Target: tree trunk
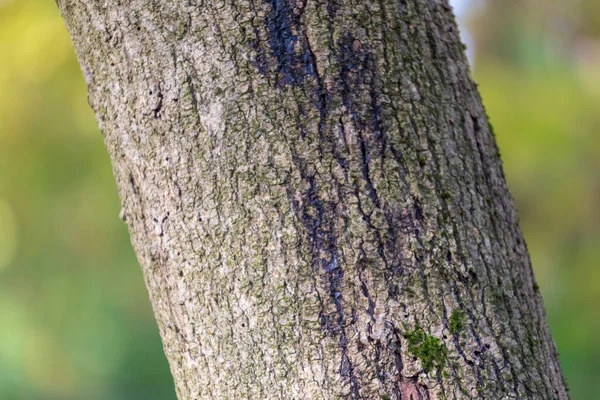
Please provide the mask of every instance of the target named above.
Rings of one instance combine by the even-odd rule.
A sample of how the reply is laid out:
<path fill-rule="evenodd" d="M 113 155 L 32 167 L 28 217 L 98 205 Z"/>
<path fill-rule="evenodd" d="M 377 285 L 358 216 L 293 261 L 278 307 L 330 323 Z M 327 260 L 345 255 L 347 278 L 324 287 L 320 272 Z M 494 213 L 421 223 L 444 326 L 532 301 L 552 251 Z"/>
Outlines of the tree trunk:
<path fill-rule="evenodd" d="M 448 0 L 311 1 L 289 0 L 114 0 L 94 1 L 58 0 L 88 84 L 89 99 L 108 146 L 123 205 L 122 217 L 126 221 L 142 268 L 179 399 L 568 399 L 566 389 L 513 204 L 504 179 L 499 154 L 467 62 Z"/>

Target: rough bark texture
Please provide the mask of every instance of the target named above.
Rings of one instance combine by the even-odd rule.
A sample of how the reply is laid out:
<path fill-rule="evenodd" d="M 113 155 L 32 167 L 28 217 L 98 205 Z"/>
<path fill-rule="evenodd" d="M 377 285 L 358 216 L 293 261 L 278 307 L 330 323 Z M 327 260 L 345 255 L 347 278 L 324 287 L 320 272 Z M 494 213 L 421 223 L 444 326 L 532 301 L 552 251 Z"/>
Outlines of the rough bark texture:
<path fill-rule="evenodd" d="M 87 80 L 90 102 L 105 137 L 123 204 L 123 211 L 144 275 L 180 399 L 568 399 L 555 347 L 550 336 L 525 245 L 503 174 L 499 154 L 475 84 L 472 80 L 452 12 L 446 0 L 381 0 L 377 1 L 307 0 L 103 0 L 58 0 Z"/>

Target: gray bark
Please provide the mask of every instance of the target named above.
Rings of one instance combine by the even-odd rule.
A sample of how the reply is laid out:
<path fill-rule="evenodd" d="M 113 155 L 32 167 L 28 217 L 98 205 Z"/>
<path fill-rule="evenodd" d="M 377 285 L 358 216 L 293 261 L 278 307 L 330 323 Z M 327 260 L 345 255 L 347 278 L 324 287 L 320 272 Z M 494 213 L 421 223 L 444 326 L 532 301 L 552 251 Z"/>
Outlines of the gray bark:
<path fill-rule="evenodd" d="M 445 0 L 314 1 L 304 0 L 106 0 L 102 1 L 58 0 L 88 85 L 89 100 L 105 138 L 123 205 L 123 213 L 142 268 L 179 399 L 568 399 L 566 389 L 513 204 L 502 171 L 500 157 L 476 87 L 472 81 L 451 8 Z"/>

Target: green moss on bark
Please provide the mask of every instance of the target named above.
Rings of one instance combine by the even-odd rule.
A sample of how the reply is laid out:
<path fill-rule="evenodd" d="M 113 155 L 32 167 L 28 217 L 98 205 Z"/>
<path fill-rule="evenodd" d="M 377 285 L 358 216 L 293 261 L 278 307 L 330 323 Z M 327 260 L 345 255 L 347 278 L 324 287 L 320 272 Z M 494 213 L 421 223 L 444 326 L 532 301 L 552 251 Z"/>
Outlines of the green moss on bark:
<path fill-rule="evenodd" d="M 462 329 L 464 325 L 464 315 L 462 311 L 458 309 L 454 309 L 452 313 L 449 322 L 449 329 L 451 334 L 454 335 L 458 334 Z"/>
<path fill-rule="evenodd" d="M 409 353 L 418 358 L 421 362 L 422 367 L 425 372 L 429 372 L 434 369 L 443 370 L 446 364 L 448 356 L 448 350 L 444 343 L 438 338 L 424 332 L 424 331 L 421 327 L 417 326 L 414 330 L 406 332 L 404 336 L 407 340 Z"/>

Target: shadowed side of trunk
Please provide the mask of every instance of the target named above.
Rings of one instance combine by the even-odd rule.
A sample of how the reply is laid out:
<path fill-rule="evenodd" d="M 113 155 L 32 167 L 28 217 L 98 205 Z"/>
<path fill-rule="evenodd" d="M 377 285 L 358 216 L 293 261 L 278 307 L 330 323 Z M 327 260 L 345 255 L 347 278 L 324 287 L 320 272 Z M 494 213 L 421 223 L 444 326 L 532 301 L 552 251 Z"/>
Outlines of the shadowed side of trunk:
<path fill-rule="evenodd" d="M 88 85 L 89 97 L 111 157 L 126 220 L 144 275 L 180 400 L 187 399 L 568 399 L 566 390 L 511 198 L 508 192 L 495 142 L 467 63 L 451 9 L 445 0 L 384 0 L 369 2 L 271 0 L 193 1 L 107 0 L 103 2 L 61 0 L 57 1 L 68 26 Z"/>

